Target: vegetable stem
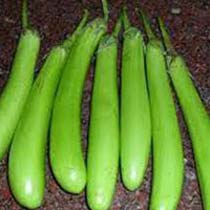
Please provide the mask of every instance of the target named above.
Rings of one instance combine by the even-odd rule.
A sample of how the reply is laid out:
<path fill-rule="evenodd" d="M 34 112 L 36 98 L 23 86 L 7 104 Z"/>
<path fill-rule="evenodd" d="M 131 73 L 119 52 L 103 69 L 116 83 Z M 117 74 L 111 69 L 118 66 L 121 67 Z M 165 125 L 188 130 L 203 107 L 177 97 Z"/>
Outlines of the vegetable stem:
<path fill-rule="evenodd" d="M 105 21 L 108 22 L 109 13 L 107 0 L 102 0 L 102 2 L 104 17 Z"/>
<path fill-rule="evenodd" d="M 28 10 L 27 3 L 28 3 L 27 0 L 23 0 L 22 9 L 22 27 L 25 31 L 29 26 L 28 14 Z"/>
<path fill-rule="evenodd" d="M 171 42 L 169 33 L 163 21 L 159 16 L 158 18 L 158 22 L 162 37 L 163 41 L 163 44 L 166 50 L 169 54 L 170 55 L 175 55 L 177 54 Z"/>
<path fill-rule="evenodd" d="M 76 38 L 81 31 L 85 25 L 87 21 L 89 14 L 88 10 L 85 9 L 84 12 L 84 14 L 79 24 L 76 29 L 73 33 L 73 34 L 67 36 L 67 37 L 66 41 L 65 39 L 61 46 L 66 50 L 69 51 L 69 50 L 73 44 Z"/>
<path fill-rule="evenodd" d="M 119 34 L 122 26 L 122 16 L 121 14 L 117 21 L 115 27 L 113 31 L 113 35 L 114 37 L 118 37 Z"/>
<path fill-rule="evenodd" d="M 123 22 L 125 30 L 126 30 L 130 27 L 130 23 L 127 13 L 127 7 L 125 6 L 123 7 L 122 16 Z"/>
<path fill-rule="evenodd" d="M 156 36 L 151 27 L 150 21 L 149 20 L 145 12 L 141 10 L 140 11 L 139 13 L 138 13 L 143 22 L 146 34 L 150 40 L 155 39 L 156 39 Z"/>

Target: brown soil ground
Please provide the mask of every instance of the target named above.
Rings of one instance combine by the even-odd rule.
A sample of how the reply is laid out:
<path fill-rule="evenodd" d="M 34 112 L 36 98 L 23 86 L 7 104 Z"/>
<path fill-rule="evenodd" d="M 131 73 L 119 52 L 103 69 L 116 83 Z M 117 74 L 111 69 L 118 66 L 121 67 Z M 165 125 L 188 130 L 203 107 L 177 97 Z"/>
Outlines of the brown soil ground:
<path fill-rule="evenodd" d="M 129 9 L 129 15 L 133 24 L 137 26 L 141 29 L 142 25 L 135 12 L 135 8 L 140 6 L 135 2 L 140 2 L 141 7 L 153 17 L 161 15 L 165 21 L 171 32 L 172 39 L 177 51 L 183 55 L 190 69 L 193 78 L 208 111 L 210 111 L 210 61 L 209 57 L 210 53 L 210 2 L 206 0 L 166 0 L 162 0 L 150 1 L 143 0 L 139 1 L 127 1 L 127 5 Z M 39 30 L 42 38 L 42 47 L 37 72 L 44 56 L 52 46 L 58 43 L 65 38 L 68 33 L 72 32 L 78 23 L 82 15 L 83 9 L 86 8 L 90 11 L 91 19 L 102 14 L 101 5 L 100 0 L 53 0 L 49 1 L 45 0 L 38 0 L 34 1 L 29 1 L 30 17 L 33 26 Z M 9 0 L 0 0 L 0 88 L 2 88 L 7 80 L 16 46 L 21 30 L 19 15 L 20 11 L 21 1 Z M 185 152 L 185 178 L 183 194 L 179 206 L 179 210 L 202 210 L 200 195 L 194 167 L 194 163 L 190 140 L 179 106 L 177 106 L 177 111 L 180 121 L 180 125 L 182 133 Z M 47 182 L 45 198 L 43 205 L 40 209 L 45 210 L 49 210 L 54 209 L 59 210 L 85 210 L 87 207 L 84 193 L 76 196 L 66 193 L 59 188 L 52 176 L 48 166 L 47 167 Z M 134 192 L 130 192 L 126 191 L 120 182 L 120 178 L 117 186 L 117 190 L 112 208 L 114 210 L 128 210 L 147 209 L 148 205 L 149 196 L 151 189 L 151 167 L 149 167 L 143 184 L 140 189 Z M 23 209 L 14 200 L 9 190 L 7 179 L 7 156 L 0 164 L 0 210 L 16 210 Z M 87 132 L 91 94 L 93 73 L 92 70 L 88 76 L 84 93 L 82 121 L 83 126 L 84 148 L 84 152 L 86 147 Z M 115 21 L 123 4 L 123 0 L 110 0 L 110 29 L 112 28 Z M 174 10 L 180 14 L 173 14 Z M 153 22 L 155 25 L 155 19 L 153 18 Z"/>

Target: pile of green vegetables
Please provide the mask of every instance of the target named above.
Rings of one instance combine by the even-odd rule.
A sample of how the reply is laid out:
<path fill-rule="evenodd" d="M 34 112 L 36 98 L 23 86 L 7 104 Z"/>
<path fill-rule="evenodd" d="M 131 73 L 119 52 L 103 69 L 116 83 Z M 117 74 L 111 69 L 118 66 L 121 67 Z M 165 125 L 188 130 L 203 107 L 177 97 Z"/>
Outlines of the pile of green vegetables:
<path fill-rule="evenodd" d="M 183 187 L 184 167 L 182 142 L 170 83 L 172 84 L 178 97 L 191 136 L 198 177 L 202 195 L 204 210 L 210 210 L 210 184 L 209 173 L 210 155 L 209 144 L 210 119 L 189 75 L 189 71 L 182 57 L 178 55 L 171 44 L 169 35 L 161 19 L 157 20 L 163 38 L 158 40 L 151 27 L 146 15 L 142 11 L 140 15 L 149 41 L 145 45 L 142 34 L 139 29 L 131 25 L 125 7 L 123 10 L 112 34 L 106 34 L 108 18 L 107 2 L 103 0 L 104 18 L 97 18 L 87 24 L 88 14 L 87 10 L 75 32 L 59 45 L 51 49 L 38 75 L 33 82 L 34 70 L 40 47 L 40 38 L 38 32 L 29 25 L 27 17 L 27 2 L 24 0 L 22 18 L 23 31 L 20 38 L 14 59 L 9 79 L 1 95 L 0 102 L 0 157 L 1 161 L 9 147 L 8 172 L 9 183 L 12 193 L 19 204 L 25 207 L 33 209 L 42 205 L 45 188 L 45 165 L 48 134 L 49 129 L 49 156 L 51 168 L 54 176 L 59 185 L 66 191 L 75 194 L 81 193 L 86 186 L 87 192 L 87 201 L 90 208 L 94 210 L 110 209 L 118 176 L 119 159 L 122 181 L 127 189 L 132 191 L 139 188 L 143 180 L 151 151 L 153 159 L 153 171 L 152 190 L 150 202 L 150 210 L 175 210 L 179 201 Z M 81 144 L 81 124 L 80 120 L 82 96 L 85 79 L 93 56 L 96 51 L 96 62 L 94 82 L 92 97 L 87 156 L 87 166 L 84 159 Z M 117 71 L 118 49 L 118 37 L 122 25 L 124 30 L 123 35 L 122 64 L 120 86 L 119 92 Z"/>

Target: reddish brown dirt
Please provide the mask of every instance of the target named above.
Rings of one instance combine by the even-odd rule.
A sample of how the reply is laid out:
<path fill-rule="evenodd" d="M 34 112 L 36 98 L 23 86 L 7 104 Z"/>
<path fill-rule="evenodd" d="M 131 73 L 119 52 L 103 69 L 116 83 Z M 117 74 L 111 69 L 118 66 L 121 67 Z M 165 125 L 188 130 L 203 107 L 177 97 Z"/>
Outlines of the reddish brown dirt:
<path fill-rule="evenodd" d="M 150 1 L 142 0 L 140 1 L 127 1 L 127 5 L 129 9 L 129 14 L 133 24 L 142 28 L 134 9 L 139 6 L 136 2 L 141 2 L 141 7 L 145 9 L 151 16 L 161 15 L 170 29 L 173 42 L 177 49 L 184 57 L 190 68 L 192 76 L 208 111 L 210 111 L 210 61 L 209 57 L 210 53 L 210 5 L 209 1 L 201 0 L 174 0 L 168 1 L 162 0 Z M 49 50 L 54 45 L 58 43 L 70 32 L 72 32 L 82 15 L 83 8 L 87 8 L 90 12 L 92 18 L 102 14 L 100 0 L 53 0 L 49 1 L 45 0 L 37 0 L 35 1 L 30 1 L 30 18 L 33 26 L 39 30 L 42 38 L 42 46 L 38 67 L 42 62 L 42 58 Z M 3 87 L 7 79 L 19 35 L 21 30 L 19 17 L 21 1 L 9 0 L 0 0 L 0 87 Z M 178 210 L 202 210 L 201 204 L 200 195 L 196 178 L 190 140 L 179 107 L 177 107 L 177 112 L 179 117 L 185 152 L 185 180 L 183 193 Z M 47 165 L 47 184 L 45 198 L 43 205 L 40 209 L 45 210 L 49 210 L 53 209 L 60 210 L 70 209 L 77 210 L 87 209 L 84 194 L 76 196 L 68 194 L 62 191 L 55 182 Z M 151 168 L 149 168 L 142 186 L 137 192 L 129 192 L 125 190 L 120 182 L 118 182 L 117 190 L 112 208 L 114 210 L 124 209 L 128 210 L 147 209 L 149 197 L 151 176 Z M 0 164 L 0 210 L 16 210 L 23 209 L 14 200 L 10 193 L 7 180 L 7 163 L 6 158 Z M 82 119 L 84 143 L 84 149 L 86 144 L 87 131 L 89 112 L 89 104 L 91 97 L 92 78 L 94 74 L 90 73 L 85 88 Z M 110 3 L 110 27 L 111 29 L 119 13 L 120 8 L 123 3 L 123 0 L 112 0 Z M 181 12 L 177 15 L 172 14 L 172 8 L 180 8 Z"/>

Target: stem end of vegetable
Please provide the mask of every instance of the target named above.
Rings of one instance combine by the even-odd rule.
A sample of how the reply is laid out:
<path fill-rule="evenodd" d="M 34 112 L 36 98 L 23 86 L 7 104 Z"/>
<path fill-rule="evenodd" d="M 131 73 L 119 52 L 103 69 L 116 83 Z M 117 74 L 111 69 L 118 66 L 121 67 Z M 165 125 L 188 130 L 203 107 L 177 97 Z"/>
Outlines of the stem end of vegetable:
<path fill-rule="evenodd" d="M 171 55 L 172 56 L 177 54 L 171 42 L 170 37 L 168 30 L 165 25 L 161 17 L 158 17 L 158 23 L 162 38 L 164 46 L 169 55 Z"/>

